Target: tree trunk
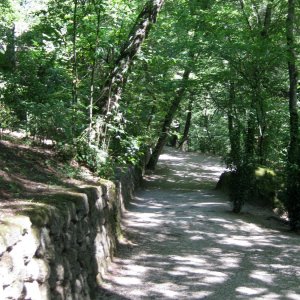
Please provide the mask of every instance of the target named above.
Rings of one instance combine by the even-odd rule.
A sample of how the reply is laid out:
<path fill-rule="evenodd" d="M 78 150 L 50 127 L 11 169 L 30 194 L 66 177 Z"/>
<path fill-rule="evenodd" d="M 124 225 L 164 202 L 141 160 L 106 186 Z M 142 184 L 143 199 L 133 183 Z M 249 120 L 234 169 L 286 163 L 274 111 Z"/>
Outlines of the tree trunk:
<path fill-rule="evenodd" d="M 286 32 L 287 42 L 288 60 L 289 80 L 290 84 L 289 93 L 289 102 L 290 124 L 290 143 L 288 151 L 288 165 L 287 188 L 287 206 L 291 229 L 295 230 L 300 228 L 300 191 L 299 166 L 300 168 L 299 159 L 299 120 L 297 104 L 297 92 L 298 72 L 296 64 L 295 39 L 294 33 L 295 27 L 295 0 L 288 0 L 288 14 L 286 22 Z"/>
<path fill-rule="evenodd" d="M 175 128 L 172 129 L 175 131 L 171 137 L 170 137 L 168 145 L 169 143 L 170 147 L 176 148 L 176 147 L 178 143 L 178 135 L 180 131 L 180 124 L 177 124 L 179 125 Z"/>
<path fill-rule="evenodd" d="M 177 94 L 174 98 L 170 108 L 168 112 L 165 117 L 158 141 L 156 145 L 149 161 L 147 165 L 147 169 L 154 170 L 157 164 L 158 160 L 159 157 L 166 143 L 171 124 L 185 92 L 189 76 L 191 72 L 190 68 L 187 68 L 184 72 L 182 80 L 182 85 L 180 89 L 178 90 Z"/>
<path fill-rule="evenodd" d="M 147 130 L 149 130 L 151 126 L 153 119 L 156 109 L 155 105 L 153 104 L 151 108 L 151 111 L 149 117 L 148 116 L 147 127 L 146 125 Z"/>
<path fill-rule="evenodd" d="M 265 136 L 266 130 L 266 115 L 265 102 L 262 96 L 259 84 L 261 77 L 258 70 L 256 70 L 255 75 L 255 82 L 254 87 L 256 102 L 256 106 L 257 120 L 259 132 L 258 147 L 258 158 L 259 158 L 258 162 L 263 166 L 266 162 L 265 154 L 266 146 L 266 134 Z M 263 28 L 261 32 L 261 38 L 263 43 L 267 39 L 269 35 L 269 31 L 271 24 L 272 18 L 273 4 L 273 0 L 270 0 L 266 8 L 264 19 Z"/>
<path fill-rule="evenodd" d="M 230 82 L 229 99 L 228 121 L 229 140 L 230 142 L 230 159 L 229 163 L 231 168 L 235 169 L 239 167 L 241 163 L 241 154 L 240 135 L 240 130 L 238 126 L 238 124 L 235 124 L 234 117 L 234 106 L 236 99 L 235 89 L 235 85 L 233 81 Z"/>
<path fill-rule="evenodd" d="M 230 163 L 232 163 L 234 170 L 231 182 L 231 198 L 233 201 L 233 211 L 239 213 L 245 201 L 249 200 L 253 196 L 253 192 L 255 188 L 255 178 L 254 174 L 257 163 L 263 164 L 265 161 L 265 146 L 266 114 L 264 100 L 261 89 L 261 82 L 263 79 L 263 75 L 258 65 L 254 64 L 253 67 L 251 77 L 251 91 L 252 89 L 251 102 L 247 123 L 247 129 L 245 134 L 244 151 L 242 154 L 240 143 L 236 139 L 236 133 L 239 137 L 240 132 L 234 132 L 234 122 L 232 114 L 228 116 L 228 124 L 230 137 L 231 151 Z M 260 17 L 258 9 L 254 5 L 258 18 L 258 25 L 262 27 L 258 37 L 262 44 L 266 43 L 269 35 L 269 30 L 271 25 L 273 5 L 273 0 L 269 0 L 267 4 L 263 22 Z M 245 8 L 245 4 L 243 0 L 240 0 L 240 4 L 249 29 L 251 33 L 256 34 L 255 27 L 251 22 Z M 256 134 L 258 132 L 259 136 L 258 143 L 256 140 Z M 232 100 L 232 95 L 230 95 L 230 99 Z"/>
<path fill-rule="evenodd" d="M 16 45 L 15 28 L 15 24 L 13 24 L 7 35 L 8 45 L 7 43 L 7 48 L 5 54 L 6 66 L 9 71 L 14 72 L 16 68 Z"/>
<path fill-rule="evenodd" d="M 261 31 L 261 35 L 263 38 L 267 38 L 268 37 L 269 29 L 271 24 L 272 14 L 273 4 L 273 0 L 271 0 L 267 5 L 265 14 L 263 30 Z"/>
<path fill-rule="evenodd" d="M 78 97 L 77 93 L 78 77 L 78 72 L 77 53 L 77 25 L 78 27 L 77 20 L 77 16 L 78 0 L 74 0 L 73 19 L 73 23 L 72 42 L 72 51 L 73 59 L 72 57 L 73 64 L 72 69 L 73 74 L 72 91 L 72 103 L 73 105 L 77 103 L 77 99 Z"/>
<path fill-rule="evenodd" d="M 97 63 L 97 49 L 99 45 L 100 24 L 101 13 L 100 9 L 97 9 L 95 1 L 91 1 L 93 2 L 94 7 L 97 14 L 96 35 L 95 47 L 94 48 L 93 59 L 91 69 L 90 89 L 89 110 L 89 130 L 88 137 L 89 143 L 90 145 L 95 137 L 96 139 L 96 134 L 93 138 L 93 110 L 94 102 L 95 82 L 95 75 Z"/>
<path fill-rule="evenodd" d="M 191 128 L 192 111 L 193 98 L 191 98 L 189 103 L 187 116 L 186 119 L 183 135 L 183 136 L 180 142 L 179 141 L 178 149 L 183 150 L 184 146 L 183 148 L 185 142 L 188 141 L 190 126 Z"/>
<path fill-rule="evenodd" d="M 152 25 L 156 22 L 158 14 L 164 4 L 164 0 L 148 0 L 145 5 L 143 10 L 139 15 L 130 33 L 127 41 L 122 48 L 120 54 L 110 75 L 102 88 L 101 96 L 97 104 L 103 115 L 106 115 L 112 111 L 117 105 L 121 97 L 128 72 L 136 54 L 137 54 L 140 49 L 150 30 Z"/>
<path fill-rule="evenodd" d="M 230 175 L 229 187 L 230 193 L 230 198 L 233 204 L 233 213 L 240 213 L 246 199 L 248 187 L 247 174 L 248 166 L 243 166 L 243 163 L 241 155 L 241 137 L 239 125 L 235 124 L 234 111 L 234 106 L 236 101 L 235 84 L 231 80 L 229 88 L 229 95 L 228 118 L 228 125 L 230 145 L 230 156 L 228 164 L 231 167 L 232 171 Z"/>

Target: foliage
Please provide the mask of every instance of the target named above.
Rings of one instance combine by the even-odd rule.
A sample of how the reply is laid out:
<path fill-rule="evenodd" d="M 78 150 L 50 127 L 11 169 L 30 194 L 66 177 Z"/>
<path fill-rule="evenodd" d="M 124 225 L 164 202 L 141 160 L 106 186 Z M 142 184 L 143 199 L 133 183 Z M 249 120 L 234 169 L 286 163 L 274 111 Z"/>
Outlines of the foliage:
<path fill-rule="evenodd" d="M 17 119 L 13 111 L 8 107 L 4 104 L 0 102 L 0 126 L 1 130 L 6 129 L 14 128 L 15 124 L 17 123 Z"/>
<path fill-rule="evenodd" d="M 76 159 L 101 175 L 112 178 L 116 165 L 137 164 L 148 146 L 155 146 L 160 135 L 166 118 L 181 88 L 184 71 L 188 68 L 190 72 L 180 103 L 167 129 L 170 140 L 176 135 L 178 141 L 183 137 L 188 110 L 192 114 L 187 143 L 189 150 L 221 155 L 232 174 L 230 194 L 237 212 L 241 209 L 244 202 L 258 199 L 272 204 L 278 191 L 285 191 L 276 203 L 292 211 L 298 210 L 298 202 L 289 207 L 288 194 L 299 195 L 299 185 L 289 186 L 290 179 L 299 176 L 298 162 L 287 164 L 290 146 L 289 77 L 287 65 L 291 58 L 287 51 L 286 26 L 287 2 L 266 0 L 218 1 L 171 0 L 165 2 L 156 24 L 152 26 L 139 52 L 133 56 L 124 71 L 125 75 L 114 89 L 121 92 L 113 112 L 106 117 L 103 113 L 101 103 L 105 88 L 122 60 L 122 52 L 136 26 L 136 21 L 148 1 L 98 0 L 37 1 L 39 9 L 32 9 L 31 1 L 3 0 L 0 4 L 0 106 L 1 128 L 25 129 L 28 134 L 42 141 L 48 139 L 53 141 L 62 159 Z M 299 51 L 299 4 L 296 8 L 294 49 L 297 58 Z M 274 170 L 276 177 L 267 172 L 262 176 L 256 177 L 257 168 Z M 17 28 L 22 22 L 24 29 Z"/>

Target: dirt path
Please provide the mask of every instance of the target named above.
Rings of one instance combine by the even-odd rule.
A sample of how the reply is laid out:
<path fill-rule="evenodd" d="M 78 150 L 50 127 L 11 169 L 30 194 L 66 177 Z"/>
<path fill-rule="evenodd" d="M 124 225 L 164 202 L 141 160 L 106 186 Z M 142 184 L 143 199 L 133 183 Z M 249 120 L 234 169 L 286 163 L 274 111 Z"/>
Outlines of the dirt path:
<path fill-rule="evenodd" d="M 222 171 L 222 167 L 215 158 L 193 154 L 180 153 L 169 149 L 161 157 L 157 171 L 153 174 L 145 177 L 145 186 L 137 195 L 126 215 L 125 224 L 130 243 L 122 245 L 103 286 L 104 292 L 99 298 L 104 299 L 214 299 L 219 300 L 230 299 L 300 299 L 300 237 L 287 232 L 287 228 L 267 218 L 268 213 L 262 211 L 255 216 L 251 207 L 245 207 L 243 215 L 235 215 L 230 212 L 230 205 L 225 196 L 219 194 L 212 189 Z"/>

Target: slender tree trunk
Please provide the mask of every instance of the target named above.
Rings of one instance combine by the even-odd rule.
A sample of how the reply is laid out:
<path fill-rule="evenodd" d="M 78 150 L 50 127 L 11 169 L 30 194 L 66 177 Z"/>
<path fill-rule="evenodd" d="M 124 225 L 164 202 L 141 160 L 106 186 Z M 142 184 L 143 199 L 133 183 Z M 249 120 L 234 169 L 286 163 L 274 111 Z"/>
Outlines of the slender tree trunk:
<path fill-rule="evenodd" d="M 262 165 L 265 161 L 265 141 L 266 121 L 265 100 L 263 99 L 261 90 L 262 72 L 257 65 L 253 65 L 253 70 L 251 87 L 252 91 L 252 97 L 250 110 L 248 120 L 246 137 L 245 146 L 245 156 L 247 162 L 252 164 L 258 162 Z M 258 37 L 262 44 L 266 42 L 269 35 L 269 31 L 271 24 L 272 18 L 273 4 L 273 0 L 269 0 L 267 4 L 263 20 L 261 20 L 259 16 L 258 25 L 263 26 Z M 242 9 L 250 31 L 255 33 L 253 28 L 246 13 L 244 1 L 240 0 L 241 9 Z M 255 135 L 258 131 L 259 136 L 258 143 L 255 139 Z M 254 157 L 257 149 L 258 159 Z"/>
<path fill-rule="evenodd" d="M 270 0 L 268 4 L 267 5 L 265 14 L 263 30 L 261 31 L 261 35 L 263 38 L 267 38 L 268 37 L 269 29 L 271 24 L 272 14 L 273 4 L 273 0 Z"/>
<path fill-rule="evenodd" d="M 228 125 L 230 145 L 230 159 L 229 163 L 232 169 L 230 181 L 230 197 L 232 201 L 233 205 L 233 212 L 239 214 L 246 199 L 248 181 L 245 180 L 246 175 L 247 167 L 243 166 L 242 161 L 241 154 L 241 150 L 240 129 L 238 125 L 235 121 L 234 114 L 234 106 L 236 101 L 235 86 L 234 82 L 231 80 L 229 90 L 229 100 L 228 121 Z"/>
<path fill-rule="evenodd" d="M 95 75 L 97 63 L 97 55 L 96 55 L 99 42 L 100 27 L 101 15 L 100 9 L 97 9 L 95 1 L 93 0 L 93 4 L 96 12 L 97 14 L 96 35 L 95 48 L 94 46 L 93 60 L 91 68 L 91 76 L 90 89 L 89 118 L 89 135 L 88 133 L 89 144 L 91 144 L 93 139 L 92 133 L 93 129 L 92 130 L 93 122 L 93 111 L 94 101 L 95 81 Z"/>
<path fill-rule="evenodd" d="M 256 108 L 258 128 L 259 132 L 258 147 L 258 152 L 259 164 L 264 165 L 266 161 L 265 157 L 266 141 L 265 136 L 267 124 L 266 126 L 266 115 L 265 102 L 261 94 L 260 83 L 261 78 L 259 74 L 258 70 L 256 70 L 255 75 L 255 81 L 254 88 L 256 100 Z M 273 4 L 273 0 L 269 0 L 268 5 L 267 3 L 264 19 L 263 28 L 261 32 L 261 36 L 262 42 L 266 41 L 269 35 L 269 31 L 271 24 L 272 18 Z"/>
<path fill-rule="evenodd" d="M 255 101 L 253 98 L 252 101 L 251 107 L 249 113 L 247 124 L 247 128 L 245 144 L 245 158 L 248 163 L 253 162 L 255 153 L 255 147 L 256 143 L 255 142 L 256 122 L 256 116 Z"/>
<path fill-rule="evenodd" d="M 73 105 L 77 103 L 78 95 L 77 95 L 78 75 L 78 71 L 77 52 L 77 25 L 78 27 L 77 18 L 78 4 L 78 0 L 74 0 L 73 18 L 73 22 L 72 45 L 73 64 L 72 69 L 73 74 L 72 91 L 72 103 Z"/>
<path fill-rule="evenodd" d="M 8 42 L 7 47 L 5 54 L 6 60 L 6 64 L 9 71 L 14 72 L 16 68 L 16 43 L 15 28 L 15 24 L 13 24 L 7 35 Z"/>
<path fill-rule="evenodd" d="M 151 126 L 153 119 L 156 109 L 155 105 L 152 105 L 150 115 L 149 115 L 146 128 L 148 129 L 146 130 L 149 130 Z"/>
<path fill-rule="evenodd" d="M 183 150 L 184 143 L 188 141 L 189 133 L 191 125 L 192 114 L 192 110 L 193 98 L 191 98 L 189 102 L 185 125 L 183 135 L 181 141 L 179 143 L 178 148 L 181 150 Z"/>
<path fill-rule="evenodd" d="M 231 186 L 231 198 L 233 201 L 233 211 L 239 213 L 245 201 L 246 201 L 252 197 L 255 186 L 255 180 L 254 171 L 257 163 L 264 163 L 265 149 L 266 116 L 260 83 L 262 79 L 262 72 L 257 65 L 253 65 L 253 71 L 251 85 L 252 92 L 251 101 L 247 123 L 247 128 L 245 136 L 245 142 L 244 153 L 242 153 L 240 144 L 236 139 L 236 135 L 240 136 L 239 132 L 235 132 L 233 116 L 228 115 L 228 124 L 231 148 L 231 162 L 233 165 L 234 171 L 232 175 Z M 273 0 L 269 0 L 267 4 L 264 19 L 261 18 L 258 8 L 254 5 L 258 20 L 257 21 L 258 25 L 262 27 L 258 39 L 263 43 L 267 42 L 272 18 Z M 257 34 L 247 13 L 244 0 L 240 0 L 239 2 L 250 32 L 253 33 L 253 40 L 256 41 L 255 34 Z M 255 137 L 258 130 L 259 135 L 259 139 L 257 144 Z M 232 100 L 232 83 L 231 85 L 230 100 Z M 259 161 L 256 156 L 256 150 L 258 150 L 258 155 Z M 236 153 L 239 156 L 235 157 Z"/>
<path fill-rule="evenodd" d="M 300 229 L 300 181 L 299 166 L 300 168 L 299 159 L 299 120 L 297 104 L 297 94 L 298 72 L 296 64 L 295 39 L 294 33 L 295 27 L 295 0 L 288 0 L 288 14 L 286 22 L 287 49 L 288 53 L 288 65 L 290 86 L 289 91 L 289 102 L 290 124 L 290 143 L 288 151 L 288 165 L 287 188 L 287 206 L 291 229 L 293 230 Z"/>
<path fill-rule="evenodd" d="M 164 0 L 148 0 L 145 5 L 142 11 L 139 15 L 130 33 L 127 41 L 122 48 L 120 54 L 110 75 L 102 88 L 101 96 L 97 104 L 103 114 L 106 115 L 112 111 L 117 105 L 121 97 L 128 72 L 136 54 L 137 54 L 140 49 L 150 30 L 152 25 L 156 22 L 158 14 L 164 4 Z"/>
<path fill-rule="evenodd" d="M 289 158 L 289 162 L 293 164 L 298 161 L 298 154 L 299 122 L 297 103 L 297 93 L 298 71 L 296 65 L 296 59 L 294 35 L 295 13 L 295 0 L 288 0 L 289 5 L 287 23 L 287 35 L 288 57 L 288 65 L 290 85 L 289 92 L 289 101 L 290 123 L 290 137 Z"/>
<path fill-rule="evenodd" d="M 147 165 L 147 169 L 154 170 L 157 164 L 158 160 L 159 157 L 166 143 L 171 124 L 182 99 L 186 90 L 187 83 L 191 72 L 190 68 L 187 68 L 184 72 L 182 80 L 182 86 L 181 86 L 173 100 L 169 110 L 165 117 L 158 141 Z"/>
<path fill-rule="evenodd" d="M 231 168 L 235 169 L 239 167 L 241 163 L 241 154 L 240 135 L 240 130 L 238 124 L 235 124 L 234 117 L 234 106 L 236 101 L 235 86 L 234 82 L 232 81 L 230 82 L 229 99 L 228 121 L 229 140 L 230 142 L 230 160 Z"/>

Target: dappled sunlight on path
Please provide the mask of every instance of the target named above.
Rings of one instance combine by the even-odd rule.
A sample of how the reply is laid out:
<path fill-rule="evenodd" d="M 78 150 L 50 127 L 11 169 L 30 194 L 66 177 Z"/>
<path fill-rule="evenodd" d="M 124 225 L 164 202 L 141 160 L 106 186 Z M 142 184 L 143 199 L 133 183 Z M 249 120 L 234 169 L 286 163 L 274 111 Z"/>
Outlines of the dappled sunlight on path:
<path fill-rule="evenodd" d="M 196 153 L 188 153 L 176 152 L 169 149 L 161 155 L 157 169 L 155 173 L 149 174 L 144 178 L 147 183 L 147 187 L 156 187 L 157 189 L 188 190 L 197 190 L 205 188 L 212 188 L 220 175 L 224 168 L 220 164 L 219 159 L 205 155 L 201 155 Z"/>
<path fill-rule="evenodd" d="M 168 150 L 161 158 L 157 172 L 146 175 L 144 187 L 136 196 L 126 215 L 124 224 L 129 240 L 120 245 L 118 256 L 111 267 L 104 284 L 100 299 L 296 299 L 300 299 L 300 287 L 299 283 L 300 269 L 300 240 L 298 236 L 290 234 L 282 225 L 272 226 L 265 221 L 263 226 L 258 222 L 259 218 L 247 210 L 241 215 L 233 214 L 225 196 L 215 192 L 212 188 L 223 169 L 216 158 Z"/>

